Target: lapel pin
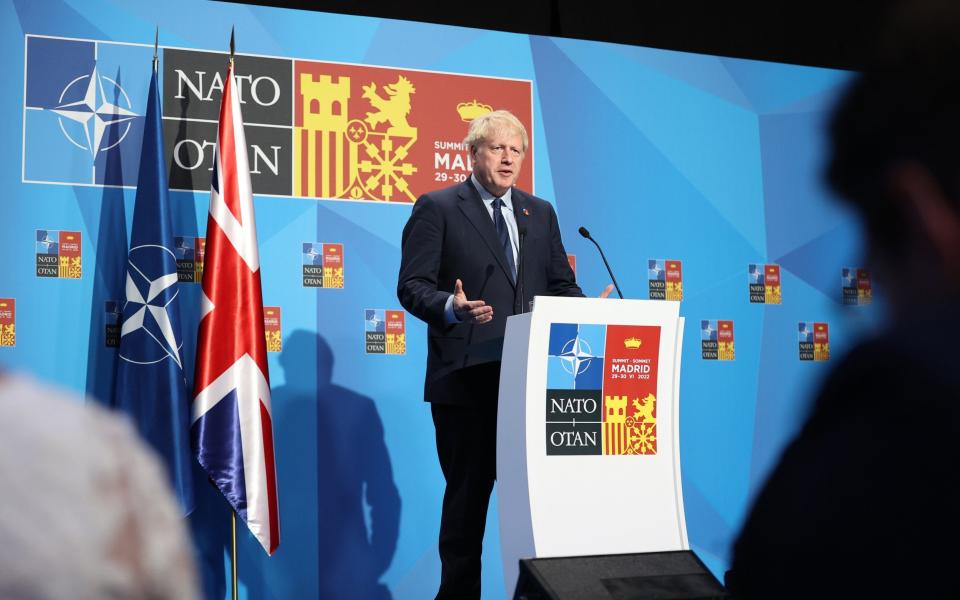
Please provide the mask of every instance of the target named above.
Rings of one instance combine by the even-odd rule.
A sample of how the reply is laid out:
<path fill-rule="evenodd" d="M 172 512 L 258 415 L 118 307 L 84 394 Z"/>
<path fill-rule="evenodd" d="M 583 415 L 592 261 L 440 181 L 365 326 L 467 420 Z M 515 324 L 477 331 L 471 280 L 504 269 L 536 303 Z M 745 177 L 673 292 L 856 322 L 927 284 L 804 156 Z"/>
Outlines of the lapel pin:
<path fill-rule="evenodd" d="M 527 208 L 523 208 L 522 211 L 523 215 L 529 217 L 529 212 Z"/>

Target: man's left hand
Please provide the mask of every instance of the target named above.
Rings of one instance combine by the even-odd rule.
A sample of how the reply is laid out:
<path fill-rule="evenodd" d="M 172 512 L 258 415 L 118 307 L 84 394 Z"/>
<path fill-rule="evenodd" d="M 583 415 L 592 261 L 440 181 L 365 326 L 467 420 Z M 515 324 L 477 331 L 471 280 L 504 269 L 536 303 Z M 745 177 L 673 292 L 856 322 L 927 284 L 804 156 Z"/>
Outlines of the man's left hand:
<path fill-rule="evenodd" d="M 614 289 L 614 285 L 611 283 L 600 293 L 598 297 L 601 298 L 607 298 L 611 293 Z"/>

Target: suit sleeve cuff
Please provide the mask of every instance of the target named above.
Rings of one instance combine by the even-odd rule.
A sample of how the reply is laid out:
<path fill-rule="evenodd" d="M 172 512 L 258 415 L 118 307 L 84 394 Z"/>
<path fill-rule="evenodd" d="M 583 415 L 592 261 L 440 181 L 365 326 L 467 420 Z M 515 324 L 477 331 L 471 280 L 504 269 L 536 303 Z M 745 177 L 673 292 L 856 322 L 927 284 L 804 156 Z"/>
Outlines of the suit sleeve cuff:
<path fill-rule="evenodd" d="M 458 318 L 454 311 L 453 304 L 454 294 L 449 295 L 445 304 L 444 311 L 444 318 L 446 325 L 453 325 L 461 322 Z"/>

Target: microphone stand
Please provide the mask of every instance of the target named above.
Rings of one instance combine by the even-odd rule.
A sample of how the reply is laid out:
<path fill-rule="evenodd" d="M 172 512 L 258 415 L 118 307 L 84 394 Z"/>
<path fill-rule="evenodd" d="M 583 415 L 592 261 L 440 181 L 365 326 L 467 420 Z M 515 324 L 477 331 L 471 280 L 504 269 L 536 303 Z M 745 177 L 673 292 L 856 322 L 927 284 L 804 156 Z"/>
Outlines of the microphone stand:
<path fill-rule="evenodd" d="M 581 235 L 583 237 L 591 241 L 598 249 L 602 259 L 614 285 L 620 298 L 623 299 L 623 295 L 615 278 L 601 247 L 591 236 L 588 230 L 584 227 L 580 227 L 578 231 Z"/>

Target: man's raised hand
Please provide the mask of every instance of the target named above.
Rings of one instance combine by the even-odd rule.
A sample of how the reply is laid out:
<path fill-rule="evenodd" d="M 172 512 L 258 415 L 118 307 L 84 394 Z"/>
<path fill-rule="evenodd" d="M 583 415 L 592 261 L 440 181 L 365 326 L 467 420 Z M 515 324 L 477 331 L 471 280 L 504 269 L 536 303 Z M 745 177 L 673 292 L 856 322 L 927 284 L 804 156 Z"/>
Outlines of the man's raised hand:
<path fill-rule="evenodd" d="M 464 293 L 461 280 L 457 278 L 453 295 L 453 309 L 456 316 L 461 322 L 480 324 L 487 323 L 493 319 L 493 308 L 489 306 L 482 300 L 469 301 Z"/>

